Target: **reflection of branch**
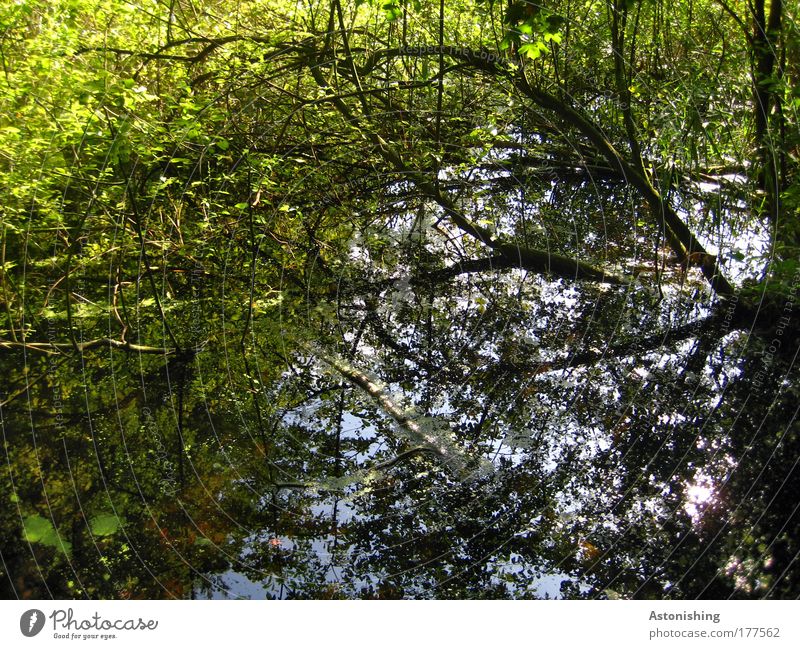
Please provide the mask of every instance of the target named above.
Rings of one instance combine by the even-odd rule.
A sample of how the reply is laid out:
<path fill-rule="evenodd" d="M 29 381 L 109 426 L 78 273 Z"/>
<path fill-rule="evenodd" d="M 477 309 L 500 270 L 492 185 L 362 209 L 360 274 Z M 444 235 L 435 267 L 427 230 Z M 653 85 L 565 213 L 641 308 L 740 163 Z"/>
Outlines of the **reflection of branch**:
<path fill-rule="evenodd" d="M 288 482 L 283 482 L 281 483 L 273 483 L 271 486 L 275 489 L 296 489 L 301 490 L 308 489 L 312 489 L 315 487 L 314 483 Z"/>
<path fill-rule="evenodd" d="M 412 409 L 407 409 L 388 393 L 385 386 L 377 379 L 354 367 L 339 357 L 311 346 L 306 346 L 307 351 L 322 361 L 371 397 L 379 405 L 382 410 L 394 420 L 400 433 L 420 447 L 437 456 L 448 469 L 461 478 L 469 478 L 475 469 L 483 474 L 494 468 L 486 459 L 478 458 L 477 467 L 472 467 L 475 463 L 451 437 L 452 433 L 447 422 L 420 418 Z"/>
<path fill-rule="evenodd" d="M 462 47 L 447 47 L 446 55 L 461 61 L 478 71 L 506 79 L 520 92 L 538 106 L 557 115 L 581 133 L 592 143 L 607 163 L 633 186 L 647 202 L 654 217 L 679 259 L 683 259 L 692 252 L 707 252 L 693 233 L 664 197 L 656 190 L 651 181 L 622 156 L 593 121 L 569 104 L 537 87 L 530 85 L 524 75 L 518 75 L 493 54 Z M 371 135 L 380 152 L 399 171 L 404 173 L 431 197 L 438 202 L 461 230 L 492 247 L 493 238 L 487 230 L 470 222 L 442 195 L 423 180 L 418 180 L 415 174 L 405 166 L 395 151 L 377 135 Z M 403 56 L 437 56 L 439 48 L 424 46 L 408 48 L 391 48 L 371 53 L 362 69 L 362 74 L 372 69 L 381 59 Z M 733 295 L 735 290 L 722 274 L 719 265 L 702 269 L 703 273 L 714 291 L 721 295 Z M 349 109 L 340 101 L 333 104 L 351 121 L 356 122 Z M 310 71 L 320 85 L 328 85 L 317 68 Z M 587 279 L 601 271 L 592 268 Z M 581 279 L 580 272 L 572 272 L 572 278 Z M 580 270 L 582 262 L 574 262 Z"/>
<path fill-rule="evenodd" d="M 415 447 L 397 455 L 393 458 L 364 469 L 346 478 L 349 485 L 360 481 L 365 474 L 374 471 L 385 471 L 395 466 L 400 463 L 417 456 L 425 454 L 435 454 L 435 451 L 426 447 Z M 272 487 L 276 489 L 315 489 L 323 491 L 337 491 L 342 489 L 342 486 L 335 487 L 330 485 L 326 486 L 323 482 L 311 483 L 313 482 L 305 483 L 299 482 L 281 482 L 273 483 Z"/>
<path fill-rule="evenodd" d="M 482 258 L 459 261 L 443 268 L 416 275 L 409 278 L 394 278 L 371 282 L 353 282 L 337 286 L 337 295 L 349 295 L 359 290 L 367 294 L 380 294 L 384 291 L 398 287 L 423 287 L 444 283 L 464 274 L 487 273 L 516 269 L 541 272 L 544 258 L 534 259 L 528 250 L 523 248 L 520 254 L 500 254 Z M 375 317 L 370 317 L 370 323 L 381 341 L 399 353 L 407 356 L 412 353 L 407 347 L 391 339 Z M 603 281 L 614 284 L 622 283 L 624 278 L 613 278 L 605 274 Z M 561 258 L 551 254 L 548 260 L 551 264 Z M 502 251 L 510 253 L 516 250 L 512 245 Z"/>
<path fill-rule="evenodd" d="M 543 258 L 536 259 L 531 255 L 531 251 L 523 248 L 516 254 L 502 254 L 484 258 L 474 259 L 459 262 L 445 268 L 423 275 L 411 278 L 410 282 L 412 285 L 435 284 L 447 281 L 463 274 L 490 272 L 501 270 L 516 269 L 528 270 L 538 272 L 542 271 Z M 513 248 L 509 246 L 503 253 L 511 253 Z M 550 255 L 549 259 L 552 263 L 554 256 L 558 260 L 558 256 Z M 606 275 L 605 281 L 612 281 Z"/>
<path fill-rule="evenodd" d="M 142 354 L 173 355 L 179 350 L 173 348 L 155 347 L 140 345 L 108 338 L 101 338 L 76 344 L 69 343 L 17 342 L 0 340 L 0 349 L 17 349 L 22 348 L 32 351 L 36 351 L 52 355 L 75 349 L 79 352 L 105 346 L 110 346 L 123 351 L 134 352 Z"/>
<path fill-rule="evenodd" d="M 388 469 L 406 460 L 419 455 L 435 453 L 432 449 L 425 447 L 415 447 L 403 452 L 391 459 L 378 464 L 371 468 L 374 470 L 383 470 Z"/>
<path fill-rule="evenodd" d="M 565 370 L 580 366 L 593 366 L 602 361 L 640 354 L 651 353 L 662 347 L 695 337 L 704 338 L 723 322 L 725 314 L 721 312 L 700 320 L 694 321 L 664 332 L 660 332 L 647 337 L 637 338 L 612 346 L 608 346 L 603 349 L 590 350 L 572 354 L 568 357 L 551 360 L 533 360 L 526 362 L 518 362 L 507 360 L 502 360 L 482 371 L 482 374 L 501 372 L 515 372 L 530 373 L 536 375 Z M 719 336 L 725 335 L 726 331 L 719 329 Z"/>

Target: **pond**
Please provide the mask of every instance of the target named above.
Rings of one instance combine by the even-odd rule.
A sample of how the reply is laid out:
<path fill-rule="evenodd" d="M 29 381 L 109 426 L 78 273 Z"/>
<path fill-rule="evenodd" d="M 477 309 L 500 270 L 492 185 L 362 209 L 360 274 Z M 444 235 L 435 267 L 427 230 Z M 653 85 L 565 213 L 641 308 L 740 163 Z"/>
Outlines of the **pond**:
<path fill-rule="evenodd" d="M 348 289 L 341 280 L 334 307 L 324 295 L 287 307 L 288 295 L 254 315 L 245 341 L 203 332 L 210 342 L 180 354 L 148 354 L 102 345 L 74 354 L 18 349 L 4 356 L 3 435 L 7 461 L 3 469 L 3 555 L 6 593 L 29 597 L 326 598 L 452 598 L 766 597 L 786 594 L 796 582 L 797 386 L 789 331 L 782 354 L 768 355 L 768 344 L 701 310 L 688 311 L 668 298 L 654 311 L 643 290 L 573 287 L 518 271 L 460 275 L 448 285 L 407 283 L 401 300 L 391 298 L 398 285 L 367 279 Z M 213 295 L 223 288 L 206 285 L 207 300 L 186 301 L 187 323 L 177 337 L 190 340 L 210 308 L 236 308 Z"/>

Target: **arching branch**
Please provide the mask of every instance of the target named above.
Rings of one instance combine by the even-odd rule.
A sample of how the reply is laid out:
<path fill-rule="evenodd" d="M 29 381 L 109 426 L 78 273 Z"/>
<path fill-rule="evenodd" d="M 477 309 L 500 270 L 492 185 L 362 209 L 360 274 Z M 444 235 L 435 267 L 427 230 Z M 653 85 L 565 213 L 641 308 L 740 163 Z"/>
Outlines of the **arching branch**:
<path fill-rule="evenodd" d="M 645 175 L 636 170 L 604 135 L 601 129 L 586 116 L 560 99 L 540 88 L 531 86 L 520 68 L 510 66 L 495 54 L 482 50 L 478 51 L 463 47 L 416 46 L 404 48 L 390 48 L 372 53 L 361 70 L 362 74 L 374 68 L 382 59 L 403 56 L 438 56 L 441 50 L 446 55 L 461 61 L 478 71 L 505 79 L 513 85 L 519 92 L 541 108 L 553 113 L 575 128 L 590 141 L 614 171 L 632 185 L 646 201 L 660 229 L 664 232 L 671 247 L 681 261 L 692 253 L 709 254 L 665 198 L 656 189 Z M 703 273 L 714 291 L 721 295 L 734 295 L 734 289 L 716 265 L 702 268 Z M 464 231 L 487 242 L 484 234 L 473 225 L 461 222 L 446 208 L 456 224 Z"/>

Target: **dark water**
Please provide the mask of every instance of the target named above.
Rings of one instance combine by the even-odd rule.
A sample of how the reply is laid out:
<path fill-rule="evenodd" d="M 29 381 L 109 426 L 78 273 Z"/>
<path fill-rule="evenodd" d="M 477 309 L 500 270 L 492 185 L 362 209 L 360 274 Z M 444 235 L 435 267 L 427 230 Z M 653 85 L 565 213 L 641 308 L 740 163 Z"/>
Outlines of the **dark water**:
<path fill-rule="evenodd" d="M 573 285 L 513 271 L 459 275 L 446 283 L 394 274 L 359 276 L 351 267 L 304 294 L 288 284 L 265 290 L 242 339 L 243 294 L 224 282 L 187 278 L 168 317 L 184 352 L 167 356 L 99 346 L 79 352 L 3 351 L 2 586 L 5 597 L 406 598 L 788 597 L 798 594 L 798 399 L 795 331 L 752 332 L 725 317 L 724 305 L 672 296 L 657 304 L 646 289 Z M 29 338 L 65 340 L 64 321 L 38 319 Z M 84 341 L 111 327 L 104 317 L 78 320 Z M 136 333 L 170 347 L 157 317 Z"/>

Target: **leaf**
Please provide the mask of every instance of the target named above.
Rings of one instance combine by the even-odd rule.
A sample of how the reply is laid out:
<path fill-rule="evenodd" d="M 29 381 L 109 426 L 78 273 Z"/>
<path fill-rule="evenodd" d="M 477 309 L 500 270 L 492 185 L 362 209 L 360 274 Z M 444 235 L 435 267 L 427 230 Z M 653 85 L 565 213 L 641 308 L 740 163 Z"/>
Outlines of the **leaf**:
<path fill-rule="evenodd" d="M 55 532 L 51 521 L 42 517 L 37 515 L 33 515 L 26 518 L 23 522 L 25 537 L 29 542 L 42 542 L 42 539 L 47 538 Z"/>
<path fill-rule="evenodd" d="M 394 22 L 402 17 L 402 9 L 394 2 L 388 2 L 383 5 L 383 9 L 385 13 L 386 19 L 389 22 Z"/>
<path fill-rule="evenodd" d="M 547 47 L 543 43 L 539 42 L 535 43 L 530 43 L 523 46 L 519 48 L 519 54 L 524 55 L 528 58 L 533 60 L 537 59 L 541 56 L 542 52 L 547 52 Z"/>
<path fill-rule="evenodd" d="M 115 533 L 119 528 L 121 524 L 121 520 L 117 515 L 110 513 L 106 513 L 95 516 L 90 522 L 90 528 L 93 535 L 98 536 L 109 536 Z"/>
<path fill-rule="evenodd" d="M 67 541 L 62 540 L 57 531 L 53 526 L 51 521 L 35 514 L 26 518 L 23 522 L 24 532 L 26 540 L 44 545 L 62 551 L 68 556 L 71 554 L 72 545 Z"/>

